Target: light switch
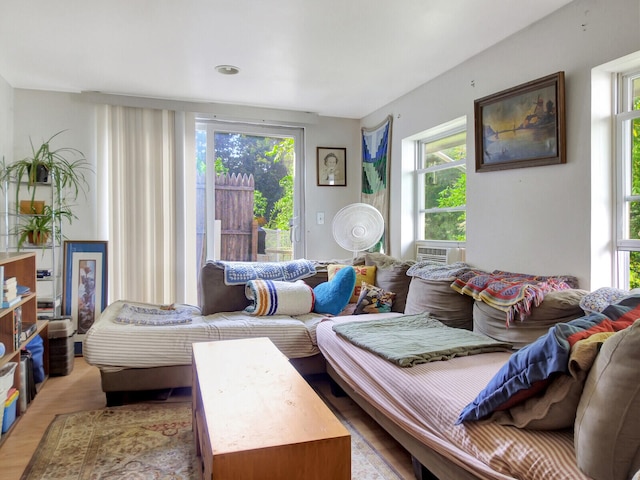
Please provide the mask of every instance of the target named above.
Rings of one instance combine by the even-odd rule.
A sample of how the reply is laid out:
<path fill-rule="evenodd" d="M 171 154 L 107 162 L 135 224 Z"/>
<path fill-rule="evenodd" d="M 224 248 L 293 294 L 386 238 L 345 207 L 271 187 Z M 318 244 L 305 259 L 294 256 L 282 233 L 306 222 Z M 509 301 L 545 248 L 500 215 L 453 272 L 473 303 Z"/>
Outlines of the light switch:
<path fill-rule="evenodd" d="M 324 218 L 325 220 L 324 213 L 325 212 L 317 212 L 317 224 L 320 225 L 324 224 Z"/>

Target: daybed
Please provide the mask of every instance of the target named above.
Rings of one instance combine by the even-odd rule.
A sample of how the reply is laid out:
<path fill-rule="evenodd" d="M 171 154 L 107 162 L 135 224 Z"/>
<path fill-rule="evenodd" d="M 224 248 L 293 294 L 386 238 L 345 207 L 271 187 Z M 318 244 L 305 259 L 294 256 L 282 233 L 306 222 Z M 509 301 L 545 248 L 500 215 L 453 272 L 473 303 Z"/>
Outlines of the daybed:
<path fill-rule="evenodd" d="M 325 315 L 312 312 L 300 315 L 281 315 L 255 316 L 243 311 L 252 305 L 245 292 L 245 284 L 228 285 L 225 280 L 225 264 L 221 262 L 208 262 L 201 270 L 199 281 L 199 306 L 174 305 L 188 321 L 165 324 L 140 325 L 141 315 L 133 315 L 131 322 L 118 321 L 124 308 L 143 312 L 148 309 L 157 313 L 159 306 L 122 301 L 117 301 L 107 307 L 99 319 L 88 332 L 83 347 L 85 360 L 100 369 L 102 388 L 110 405 L 121 403 L 125 392 L 185 387 L 191 386 L 191 344 L 195 342 L 253 337 L 269 337 L 303 375 L 325 371 L 325 362 L 318 349 L 315 334 L 316 326 Z M 399 270 L 392 266 L 381 270 L 379 281 L 387 288 L 391 287 L 398 292 L 395 309 L 403 309 L 409 282 L 405 274 L 408 264 Z M 302 279 L 312 289 L 329 280 L 328 265 L 339 262 L 312 262 L 315 270 Z M 357 268 L 365 273 L 375 270 L 364 265 L 364 257 L 352 262 L 362 264 Z M 402 286 L 394 282 L 392 275 L 402 279 Z M 350 263 L 343 260 L 340 264 Z"/>
<path fill-rule="evenodd" d="M 396 337 L 395 330 L 382 329 L 392 324 L 405 322 L 409 317 L 400 315 L 397 322 L 371 320 L 381 332 L 372 346 L 346 337 L 345 331 L 357 330 L 354 320 L 366 325 L 367 318 L 326 318 L 317 328 L 318 345 L 327 362 L 327 370 L 333 381 L 405 447 L 412 456 L 417 478 L 462 479 L 588 479 L 607 480 L 630 479 L 640 467 L 640 321 L 633 323 L 640 315 L 640 296 L 628 296 L 600 312 L 583 312 L 577 318 L 575 311 L 591 294 L 570 289 L 558 294 L 552 309 L 563 322 L 552 326 L 548 333 L 536 339 L 535 332 L 526 343 L 526 334 L 504 327 L 497 336 L 501 340 L 516 339 L 523 348 L 514 352 L 495 352 L 453 357 L 445 361 L 425 361 L 403 369 L 384 349 L 389 345 L 378 337 Z M 571 364 L 570 375 L 556 370 L 550 358 L 561 358 L 557 365 Z M 618 332 L 607 339 L 589 335 L 600 331 Z M 415 313 L 414 298 L 407 298 L 407 310 Z M 500 408 L 485 410 L 487 403 L 496 400 Z M 419 282 L 414 278 L 409 290 L 433 281 Z M 599 354 L 595 345 L 603 345 Z M 513 328 L 521 322 L 514 320 Z"/>

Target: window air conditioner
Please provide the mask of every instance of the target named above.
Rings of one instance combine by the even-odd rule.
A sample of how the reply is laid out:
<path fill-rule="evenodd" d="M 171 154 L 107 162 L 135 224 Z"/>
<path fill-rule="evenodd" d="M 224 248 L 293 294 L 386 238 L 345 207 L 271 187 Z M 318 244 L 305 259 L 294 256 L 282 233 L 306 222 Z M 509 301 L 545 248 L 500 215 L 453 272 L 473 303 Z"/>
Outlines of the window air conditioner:
<path fill-rule="evenodd" d="M 448 264 L 465 260 L 465 248 L 440 248 L 421 245 L 417 245 L 416 250 L 416 261 L 429 261 L 442 264 Z"/>

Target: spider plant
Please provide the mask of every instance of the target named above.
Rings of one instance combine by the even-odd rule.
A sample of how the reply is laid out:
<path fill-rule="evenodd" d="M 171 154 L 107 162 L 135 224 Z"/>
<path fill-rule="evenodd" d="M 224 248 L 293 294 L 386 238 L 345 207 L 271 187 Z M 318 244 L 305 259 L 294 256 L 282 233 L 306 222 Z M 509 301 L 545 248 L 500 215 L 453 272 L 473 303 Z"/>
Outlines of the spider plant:
<path fill-rule="evenodd" d="M 64 196 L 71 201 L 75 201 L 80 193 L 86 194 L 89 188 L 86 176 L 92 171 L 91 166 L 79 150 L 69 147 L 64 147 L 52 149 L 51 142 L 66 130 L 63 130 L 55 134 L 36 147 L 30 138 L 31 150 L 31 155 L 8 165 L 5 164 L 4 157 L 0 169 L 0 180 L 3 184 L 8 181 L 16 181 L 17 185 L 15 190 L 16 210 L 19 203 L 21 186 L 25 184 L 27 189 L 31 194 L 31 200 L 34 201 L 38 184 L 50 183 L 53 188 L 56 199 L 61 199 L 64 191 Z M 47 173 L 48 181 L 42 183 L 38 172 L 44 169 Z"/>
<path fill-rule="evenodd" d="M 27 243 L 31 245 L 44 246 L 46 245 L 51 234 L 54 232 L 56 243 L 60 244 L 62 239 L 61 228 L 61 222 L 64 219 L 70 223 L 76 216 L 67 208 L 54 209 L 49 205 L 45 205 L 42 214 L 34 215 L 30 215 L 27 221 L 16 226 L 16 234 L 18 235 L 17 248 L 19 250 Z"/>

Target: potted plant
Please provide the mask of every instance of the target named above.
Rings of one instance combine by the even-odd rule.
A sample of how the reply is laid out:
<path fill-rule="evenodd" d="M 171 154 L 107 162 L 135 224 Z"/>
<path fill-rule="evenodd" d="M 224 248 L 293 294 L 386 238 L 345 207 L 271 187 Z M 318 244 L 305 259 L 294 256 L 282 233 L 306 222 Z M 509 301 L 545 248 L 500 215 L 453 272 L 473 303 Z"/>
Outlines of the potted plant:
<path fill-rule="evenodd" d="M 89 186 L 85 176 L 92 171 L 90 164 L 79 150 L 70 147 L 52 148 L 51 143 L 56 137 L 64 132 L 64 130 L 53 135 L 36 148 L 30 138 L 32 154 L 7 166 L 3 160 L 0 173 L 0 180 L 3 184 L 8 181 L 16 181 L 17 185 L 15 191 L 16 209 L 18 209 L 21 188 L 24 184 L 31 195 L 31 202 L 35 201 L 35 195 L 38 184 L 50 183 L 53 188 L 57 199 L 61 202 L 63 190 L 66 198 L 71 201 L 76 200 L 80 192 L 86 194 Z"/>
<path fill-rule="evenodd" d="M 15 185 L 15 213 L 22 218 L 15 227 L 18 238 L 17 245 L 18 251 L 27 241 L 31 244 L 45 245 L 52 231 L 56 232 L 55 241 L 60 244 L 61 220 L 70 221 L 75 217 L 68 202 L 75 201 L 81 192 L 86 195 L 89 188 L 86 175 L 92 171 L 91 166 L 79 150 L 69 147 L 53 148 L 51 144 L 64 130 L 55 134 L 36 147 L 30 139 L 32 153 L 27 157 L 7 165 L 3 158 L 0 167 L 0 180 L 3 189 L 10 183 Z M 35 201 L 38 185 L 46 185 L 54 190 L 47 195 L 52 199 L 52 205 L 43 204 L 41 200 Z M 21 196 L 21 188 L 25 186 L 30 194 L 30 200 L 24 201 L 24 192 Z"/>
<path fill-rule="evenodd" d="M 32 215 L 26 222 L 16 226 L 16 233 L 18 236 L 17 247 L 19 251 L 26 243 L 33 245 L 43 246 L 46 245 L 55 227 L 55 235 L 56 243 L 60 244 L 62 238 L 60 225 L 63 218 L 70 223 L 75 216 L 68 208 L 53 209 L 50 205 L 45 205 L 42 214 Z"/>

